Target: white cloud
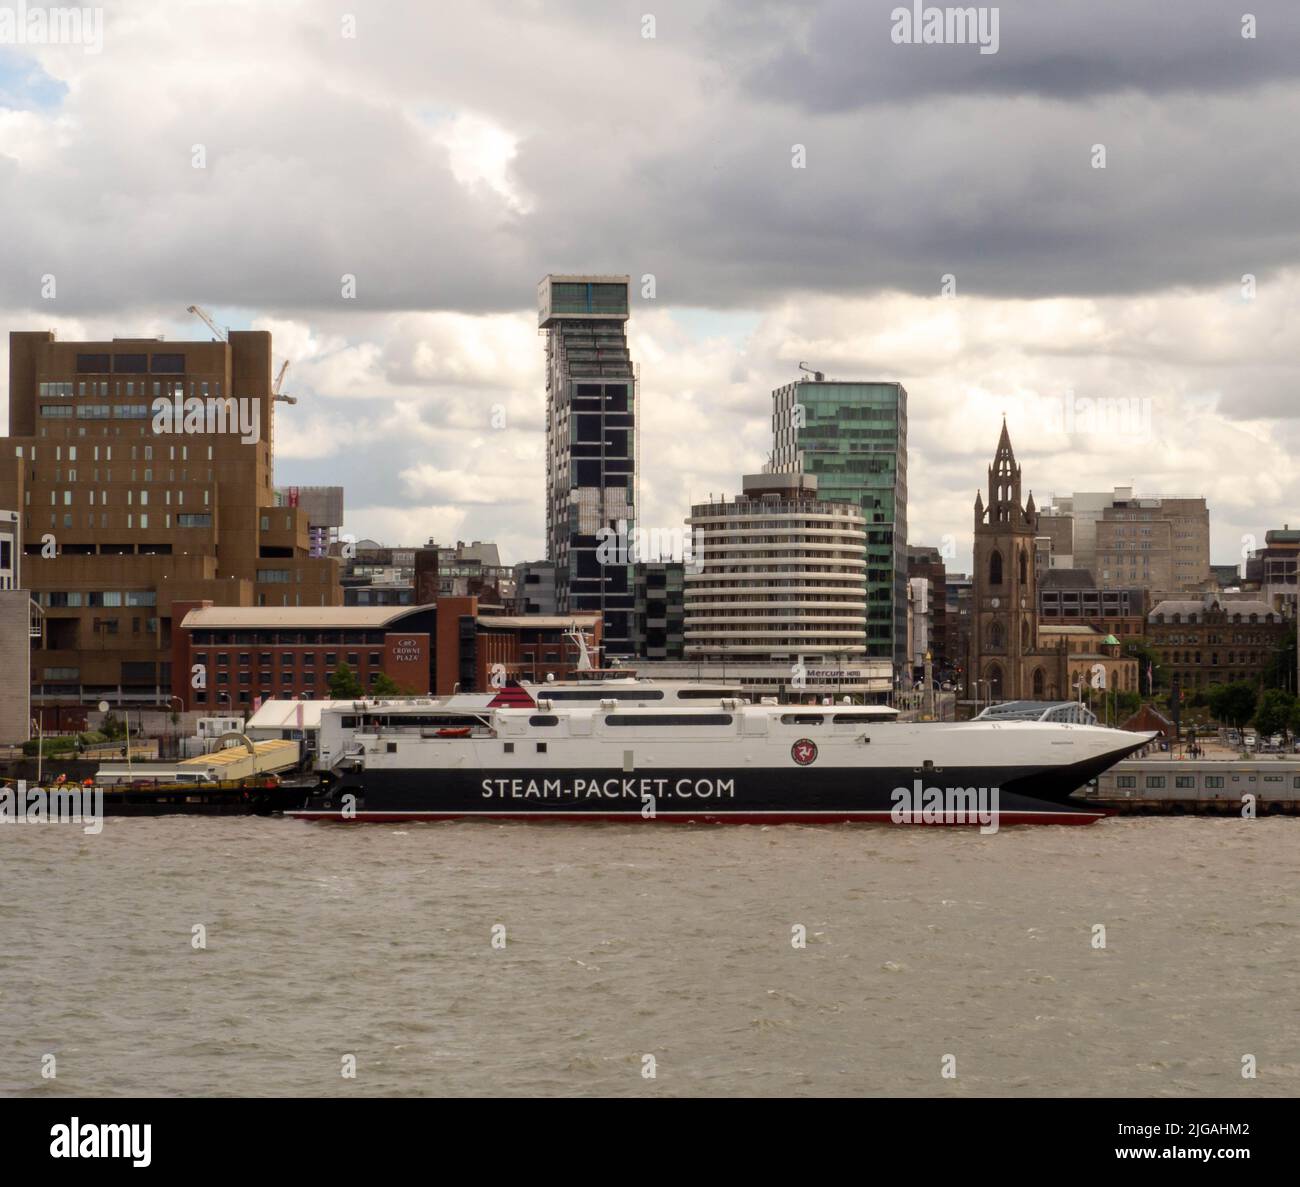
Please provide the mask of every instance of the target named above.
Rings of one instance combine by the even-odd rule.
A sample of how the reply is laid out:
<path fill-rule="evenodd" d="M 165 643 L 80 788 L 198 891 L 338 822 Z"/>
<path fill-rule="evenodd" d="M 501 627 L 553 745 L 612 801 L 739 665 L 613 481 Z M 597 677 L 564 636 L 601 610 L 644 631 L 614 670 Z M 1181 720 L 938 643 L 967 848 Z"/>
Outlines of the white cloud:
<path fill-rule="evenodd" d="M 474 113 L 462 113 L 439 122 L 433 130 L 434 139 L 447 150 L 452 174 L 456 181 L 474 193 L 482 185 L 501 198 L 513 212 L 526 215 L 533 207 L 533 200 L 523 192 L 510 167 L 517 154 L 517 137 L 490 119 Z"/>
<path fill-rule="evenodd" d="M 642 39 L 638 11 L 571 3 L 361 6 L 355 39 L 343 38 L 338 13 L 310 2 L 190 4 L 136 0 L 108 5 L 104 54 L 35 50 L 45 74 L 68 85 L 59 105 L 0 111 L 0 216 L 7 230 L 0 293 L 5 328 L 56 328 L 62 338 L 149 334 L 202 336 L 184 306 L 197 301 L 273 333 L 297 406 L 277 406 L 278 480 L 346 484 L 350 526 L 416 542 L 432 534 L 495 538 L 513 559 L 542 553 L 543 344 L 530 303 L 548 268 L 656 273 L 659 301 L 636 303 L 628 331 L 640 375 L 641 522 L 675 528 L 693 499 L 735 491 L 770 448 L 770 390 L 796 377 L 800 359 L 842 378 L 901 379 L 911 392 L 911 539 L 969 538 L 970 510 L 1006 410 L 1028 483 L 1039 495 L 1134 482 L 1143 490 L 1208 494 L 1216 555 L 1234 556 L 1236 535 L 1295 520 L 1300 275 L 1295 271 L 1296 85 L 1270 41 L 1266 84 L 1178 90 L 1176 54 L 1132 44 L 1123 53 L 1136 76 L 1153 55 L 1161 85 L 1133 91 L 1028 73 L 1022 86 L 957 93 L 934 73 L 909 79 L 906 105 L 872 87 L 885 75 L 862 68 L 848 5 L 820 4 L 792 23 L 786 10 L 667 0 L 657 7 L 658 37 Z M 1056 414 L 1069 391 L 1081 399 L 1140 400 L 1152 433 L 1062 433 Z M 764 63 L 833 50 L 841 71 L 763 75 Z M 1098 136 L 1112 145 L 1111 167 L 1100 177 L 1080 164 Z M 1051 22 L 1034 21 L 1033 63 L 1052 62 Z M 1085 65 L 1105 51 L 1110 33 L 1098 23 L 1085 47 Z M 1179 34 L 1179 52 L 1203 40 L 1203 13 Z M 933 297 L 945 271 L 957 273 L 958 299 Z M 809 145 L 807 173 L 789 169 L 792 142 Z M 59 300 L 39 299 L 43 273 L 57 274 Z M 1258 274 L 1257 298 L 1242 300 L 1240 276 Z M 341 298 L 341 274 L 357 276 L 358 299 Z M 207 169 L 191 168 L 193 145 L 205 145 Z"/>

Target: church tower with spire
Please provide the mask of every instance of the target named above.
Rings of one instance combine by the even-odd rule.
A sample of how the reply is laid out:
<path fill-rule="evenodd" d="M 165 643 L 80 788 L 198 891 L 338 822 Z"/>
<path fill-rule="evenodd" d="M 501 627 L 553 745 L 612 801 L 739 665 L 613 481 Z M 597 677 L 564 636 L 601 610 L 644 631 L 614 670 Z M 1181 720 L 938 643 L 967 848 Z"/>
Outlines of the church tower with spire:
<path fill-rule="evenodd" d="M 996 453 L 988 472 L 987 504 L 979 492 L 974 505 L 973 598 L 970 652 L 966 668 L 967 696 L 981 700 L 1043 699 L 1057 683 L 1052 656 L 1039 650 L 1034 541 L 1038 526 L 1038 515 L 1031 492 L 1026 503 L 1021 503 L 1021 467 L 1017 465 L 1004 418 Z"/>

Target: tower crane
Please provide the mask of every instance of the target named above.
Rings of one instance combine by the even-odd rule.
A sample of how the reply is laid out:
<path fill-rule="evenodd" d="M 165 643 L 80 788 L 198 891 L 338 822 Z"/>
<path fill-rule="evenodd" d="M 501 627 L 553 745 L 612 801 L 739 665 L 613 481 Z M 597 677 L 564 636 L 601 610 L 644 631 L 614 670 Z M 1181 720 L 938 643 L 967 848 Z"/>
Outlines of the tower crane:
<path fill-rule="evenodd" d="M 272 400 L 293 404 L 297 404 L 297 397 L 282 393 L 280 389 L 283 380 L 289 366 L 289 362 L 286 358 L 277 374 L 271 389 Z"/>
<path fill-rule="evenodd" d="M 187 307 L 187 312 L 197 317 L 205 323 L 218 340 L 228 343 L 228 331 L 219 325 L 206 309 L 197 305 L 191 305 Z M 281 385 L 290 362 L 286 359 L 277 374 L 271 389 L 272 400 L 292 404 L 297 404 L 297 397 L 281 393 Z"/>
<path fill-rule="evenodd" d="M 196 305 L 187 306 L 187 312 L 201 319 L 218 339 L 223 342 L 228 341 L 228 332 L 217 324 L 210 314 L 203 307 Z"/>

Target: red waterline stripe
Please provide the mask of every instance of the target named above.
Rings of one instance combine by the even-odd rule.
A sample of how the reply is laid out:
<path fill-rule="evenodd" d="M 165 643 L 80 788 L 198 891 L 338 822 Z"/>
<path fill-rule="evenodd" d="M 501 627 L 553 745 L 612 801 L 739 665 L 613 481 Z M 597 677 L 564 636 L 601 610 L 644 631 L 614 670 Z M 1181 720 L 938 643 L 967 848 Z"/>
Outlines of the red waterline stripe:
<path fill-rule="evenodd" d="M 644 818 L 637 812 L 620 813 L 572 812 L 458 812 L 446 813 L 419 811 L 359 812 L 349 818 L 336 811 L 291 810 L 283 814 L 298 819 L 344 823 L 378 823 L 400 821 L 427 821 L 432 822 L 481 819 L 535 822 L 601 822 L 739 824 L 793 824 L 894 823 L 888 811 L 858 813 L 829 812 L 825 813 L 742 813 L 708 814 L 658 812 L 653 818 Z M 999 827 L 1021 825 L 1057 824 L 1062 825 L 1090 825 L 1111 813 L 1003 811 L 996 817 Z M 960 823 L 937 822 L 932 824 L 921 822 L 899 827 L 980 827 L 978 819 Z"/>

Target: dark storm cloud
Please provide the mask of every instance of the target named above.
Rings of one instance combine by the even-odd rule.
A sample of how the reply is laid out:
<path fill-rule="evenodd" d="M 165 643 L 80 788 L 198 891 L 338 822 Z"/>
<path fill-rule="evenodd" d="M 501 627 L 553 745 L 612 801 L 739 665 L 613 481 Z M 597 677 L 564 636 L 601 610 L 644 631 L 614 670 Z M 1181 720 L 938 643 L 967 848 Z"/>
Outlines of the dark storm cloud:
<path fill-rule="evenodd" d="M 1263 277 L 1298 260 L 1294 194 L 1300 191 L 1300 134 L 1291 115 L 1294 94 L 1280 91 L 1166 106 L 1145 98 L 1106 111 L 1001 100 L 936 100 L 922 108 L 876 110 L 821 120 L 781 109 L 734 113 L 724 139 L 713 125 L 698 127 L 671 148 L 644 157 L 607 189 L 589 179 L 580 226 L 543 208 L 537 215 L 544 242 L 572 259 L 585 244 L 595 260 L 617 259 L 621 247 L 628 271 L 655 273 L 661 300 L 692 304 L 729 303 L 764 305 L 799 289 L 846 294 L 892 289 L 937 295 L 943 274 L 955 275 L 959 293 L 1030 296 L 1130 293 L 1187 285 L 1237 289 L 1245 272 Z M 562 185 L 561 155 L 540 139 L 522 151 L 518 170 L 529 186 L 543 193 Z M 807 169 L 791 169 L 790 145 L 806 146 Z M 1107 168 L 1091 168 L 1092 145 L 1106 145 Z"/>
<path fill-rule="evenodd" d="M 997 10 L 997 52 L 983 53 L 970 44 L 896 44 L 892 32 L 914 23 L 914 0 L 828 0 L 797 9 L 802 15 L 792 24 L 785 8 L 768 6 L 765 19 L 749 14 L 733 20 L 734 8 L 720 8 L 712 16 L 719 44 L 748 48 L 756 58 L 746 69 L 746 84 L 754 95 L 782 99 L 813 110 L 830 111 L 951 94 L 1033 95 L 1070 100 L 1129 90 L 1156 95 L 1179 91 L 1209 92 L 1253 87 L 1279 79 L 1294 79 L 1300 70 L 1300 6 L 1292 0 L 1246 0 L 1239 6 L 1216 0 L 1186 0 L 1146 4 L 1128 0 L 1005 0 L 993 6 L 921 4 L 921 8 L 991 8 Z M 1242 16 L 1248 12 L 1256 17 L 1256 37 L 1242 37 Z M 896 21 L 894 14 L 900 7 L 908 15 Z"/>
<path fill-rule="evenodd" d="M 1038 295 L 1154 292 L 1180 285 L 1234 289 L 1245 272 L 1266 280 L 1300 255 L 1293 208 L 1300 181 L 1298 3 L 1245 0 L 1258 17 L 1258 38 L 1243 41 L 1236 7 L 1210 1 L 1001 4 L 997 55 L 966 46 L 892 44 L 889 3 L 836 1 L 818 5 L 656 3 L 656 38 L 642 37 L 641 5 L 568 3 L 530 6 L 483 3 L 448 14 L 441 6 L 378 4 L 349 43 L 320 12 L 160 8 L 117 30 L 102 60 L 58 59 L 45 65 L 78 72 L 58 125 L 24 135 L 22 122 L 0 120 L 0 213 L 7 230 L 0 305 L 41 308 L 41 277 L 55 275 L 63 315 L 206 304 L 284 315 L 435 309 L 473 313 L 528 308 L 544 272 L 567 269 L 655 274 L 659 305 L 766 308 L 794 293 L 866 294 L 892 289 L 931 296 L 951 273 L 961 294 Z M 455 179 L 437 129 L 464 111 L 491 121 L 518 142 L 507 171 L 527 200 L 512 204 L 488 183 Z M 193 143 L 206 145 L 208 168 L 189 168 Z M 1106 145 L 1107 169 L 1091 168 L 1092 145 Z M 212 76 L 211 60 L 242 70 L 240 77 Z M 342 275 L 356 276 L 356 301 L 342 298 Z M 807 168 L 791 168 L 793 145 L 805 146 Z M 263 40 L 249 42 L 239 21 L 253 21 Z"/>

